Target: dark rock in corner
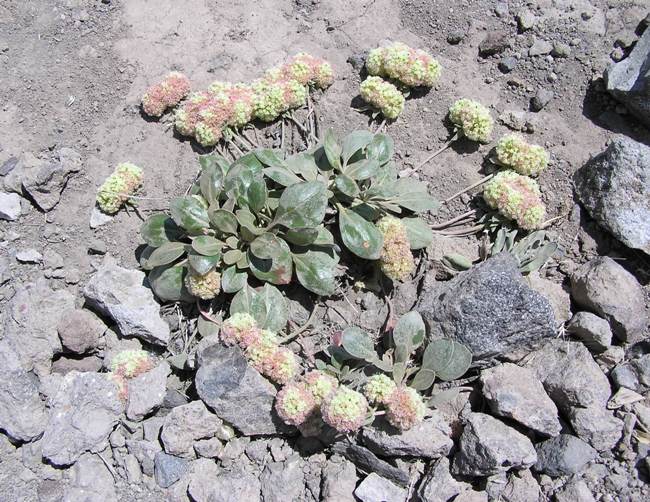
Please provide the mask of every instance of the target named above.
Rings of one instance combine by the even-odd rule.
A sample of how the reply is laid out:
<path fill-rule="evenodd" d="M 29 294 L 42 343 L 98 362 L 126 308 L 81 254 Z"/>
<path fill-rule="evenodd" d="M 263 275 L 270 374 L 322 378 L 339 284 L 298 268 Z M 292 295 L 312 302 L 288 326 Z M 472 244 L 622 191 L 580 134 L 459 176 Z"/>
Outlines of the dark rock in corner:
<path fill-rule="evenodd" d="M 507 32 L 495 31 L 488 34 L 479 45 L 479 55 L 482 57 L 487 57 L 492 55 L 499 54 L 512 46 Z"/>
<path fill-rule="evenodd" d="M 539 112 L 553 99 L 554 95 L 552 91 L 546 89 L 540 88 L 535 95 L 531 100 L 531 110 L 535 112 Z"/>

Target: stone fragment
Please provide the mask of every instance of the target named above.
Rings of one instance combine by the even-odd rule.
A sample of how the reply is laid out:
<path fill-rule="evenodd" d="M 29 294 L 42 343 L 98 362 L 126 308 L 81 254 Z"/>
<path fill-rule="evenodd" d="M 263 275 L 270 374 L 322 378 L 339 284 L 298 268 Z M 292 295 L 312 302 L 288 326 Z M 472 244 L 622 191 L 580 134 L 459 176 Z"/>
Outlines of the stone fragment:
<path fill-rule="evenodd" d="M 18 262 L 25 263 L 34 264 L 38 263 L 42 263 L 43 259 L 42 254 L 35 249 L 31 248 L 19 250 L 16 254 L 16 258 Z"/>
<path fill-rule="evenodd" d="M 609 324 L 607 321 L 589 312 L 577 312 L 566 326 L 567 331 L 581 340 L 590 351 L 600 353 L 608 349 L 611 344 L 612 334 Z"/>
<path fill-rule="evenodd" d="M 525 277 L 532 288 L 547 298 L 552 305 L 557 323 L 563 323 L 569 320 L 571 316 L 571 304 L 569 292 L 565 291 L 562 285 L 545 278 L 540 277 L 539 272 L 532 272 Z"/>
<path fill-rule="evenodd" d="M 156 453 L 154 459 L 154 473 L 157 484 L 163 488 L 168 488 L 180 479 L 188 470 L 190 466 L 190 461 L 186 459 L 166 454 L 167 453 L 161 451 Z"/>
<path fill-rule="evenodd" d="M 192 476 L 187 490 L 191 498 L 199 502 L 206 501 L 213 502 L 257 502 L 262 501 L 261 494 L 261 486 L 258 474 L 253 473 L 241 466 L 236 466 L 231 470 L 227 471 L 219 468 L 212 462 L 205 459 L 201 459 L 196 462 L 202 462 L 205 468 L 201 469 L 196 469 Z M 206 464 L 210 462 L 214 465 Z"/>
<path fill-rule="evenodd" d="M 21 213 L 20 196 L 14 193 L 9 194 L 4 192 L 0 192 L 0 220 L 16 221 L 20 217 Z"/>
<path fill-rule="evenodd" d="M 537 112 L 541 111 L 553 98 L 554 96 L 553 92 L 547 89 L 539 88 L 534 96 L 531 100 L 530 107 L 532 111 Z"/>
<path fill-rule="evenodd" d="M 215 437 L 212 438 L 200 440 L 195 441 L 193 446 L 197 456 L 205 458 L 215 458 L 220 456 L 223 450 L 223 446 L 222 441 Z"/>
<path fill-rule="evenodd" d="M 304 462 L 299 455 L 293 455 L 283 462 L 272 462 L 266 465 L 260 478 L 262 499 L 266 502 L 284 502 L 288 500 L 304 500 L 305 478 L 303 470 Z"/>
<path fill-rule="evenodd" d="M 213 437 L 221 426 L 222 422 L 218 416 L 210 412 L 202 401 L 198 400 L 173 409 L 165 418 L 160 437 L 166 452 L 173 455 L 192 458 L 194 454 L 193 445 L 196 440 Z"/>
<path fill-rule="evenodd" d="M 541 493 L 538 482 L 529 470 L 523 470 L 518 472 L 512 471 L 508 476 L 506 485 L 500 495 L 500 502 L 520 502 L 539 501 Z"/>
<path fill-rule="evenodd" d="M 102 359 L 94 355 L 93 355 L 79 359 L 62 356 L 52 362 L 51 372 L 57 374 L 64 375 L 72 371 L 85 372 L 99 372 L 102 367 Z"/>
<path fill-rule="evenodd" d="M 553 45 L 549 42 L 544 40 L 538 39 L 534 39 L 532 46 L 528 49 L 528 55 L 532 57 L 538 56 L 545 55 L 549 54 L 553 49 Z"/>
<path fill-rule="evenodd" d="M 501 53 L 511 46 L 511 42 L 507 33 L 500 31 L 489 32 L 479 45 L 479 54 L 482 58 Z"/>
<path fill-rule="evenodd" d="M 570 56 L 571 52 L 571 48 L 569 45 L 562 42 L 557 41 L 553 43 L 553 48 L 551 52 L 551 55 L 556 58 L 566 58 Z"/>
<path fill-rule="evenodd" d="M 402 470 L 377 457 L 368 449 L 358 445 L 339 441 L 333 446 L 332 451 L 337 454 L 341 455 L 351 461 L 361 470 L 367 472 L 374 472 L 383 477 L 401 486 L 407 486 L 409 482 L 409 474 Z"/>
<path fill-rule="evenodd" d="M 417 491 L 417 497 L 420 502 L 447 502 L 464 490 L 470 488 L 468 484 L 456 481 L 450 474 L 450 464 L 448 458 L 443 457 L 431 463 L 423 478 Z"/>
<path fill-rule="evenodd" d="M 535 471 L 543 473 L 553 477 L 576 474 L 580 472 L 590 462 L 596 458 L 597 452 L 590 446 L 580 439 L 574 436 L 566 434 L 562 434 L 554 438 L 549 439 L 537 445 L 537 454 L 538 458 L 537 463 L 532 467 Z"/>
<path fill-rule="evenodd" d="M 100 318 L 91 312 L 83 309 L 73 309 L 65 312 L 62 317 L 57 327 L 57 330 L 64 349 L 77 354 L 83 354 L 89 352 L 93 352 L 101 346 L 101 338 L 107 328 Z"/>
<path fill-rule="evenodd" d="M 161 406 L 166 394 L 166 390 L 167 378 L 171 371 L 169 365 L 166 361 L 162 361 L 155 368 L 127 381 L 128 395 L 126 409 L 126 414 L 129 419 L 135 421 L 139 421 L 156 409 Z"/>
<path fill-rule="evenodd" d="M 405 500 L 407 493 L 405 488 L 396 485 L 387 479 L 383 478 L 375 473 L 370 473 L 359 485 L 354 492 L 357 498 L 363 502 L 400 502 Z"/>
<path fill-rule="evenodd" d="M 126 445 L 129 452 L 134 455 L 140 464 L 143 473 L 148 476 L 154 476 L 154 463 L 156 454 L 162 450 L 158 441 L 146 441 L 144 440 L 126 439 Z"/>
<path fill-rule="evenodd" d="M 554 498 L 555 502 L 597 502 L 586 483 L 581 479 L 573 477 L 561 488 L 554 493 Z"/>
<path fill-rule="evenodd" d="M 623 421 L 615 417 L 613 412 L 600 406 L 594 406 L 585 408 L 575 407 L 570 410 L 567 417 L 576 434 L 598 451 L 607 451 L 613 449 L 620 439 L 622 434 L 623 426 Z"/>
<path fill-rule="evenodd" d="M 63 502 L 75 502 L 79 501 L 90 502 L 103 502 L 117 500 L 115 485 L 115 481 L 107 467 L 101 459 L 96 455 L 85 453 L 79 459 L 71 470 L 72 472 L 71 481 L 65 492 Z"/>
<path fill-rule="evenodd" d="M 355 465 L 351 462 L 340 456 L 334 455 L 327 462 L 322 471 L 322 482 L 321 495 L 323 502 L 354 502 L 355 500 L 353 493 L 357 483 L 357 477 Z"/>
<path fill-rule="evenodd" d="M 529 30 L 534 27 L 536 23 L 536 19 L 533 13 L 528 9 L 523 9 L 517 14 L 516 18 L 520 33 Z"/>
<path fill-rule="evenodd" d="M 508 56 L 499 61 L 498 66 L 499 70 L 503 73 L 509 73 L 515 69 L 518 63 L 518 59 L 512 56 Z"/>

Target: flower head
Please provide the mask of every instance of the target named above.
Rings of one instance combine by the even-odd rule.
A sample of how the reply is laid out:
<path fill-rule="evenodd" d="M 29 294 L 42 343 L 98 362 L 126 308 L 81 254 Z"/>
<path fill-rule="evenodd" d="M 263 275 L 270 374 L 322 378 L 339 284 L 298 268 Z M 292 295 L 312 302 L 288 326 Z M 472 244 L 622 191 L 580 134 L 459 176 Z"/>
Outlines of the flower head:
<path fill-rule="evenodd" d="M 276 347 L 276 349 L 262 364 L 262 373 L 273 381 L 279 384 L 285 384 L 293 379 L 298 372 L 299 366 L 295 355 L 290 349 L 283 347 Z"/>
<path fill-rule="evenodd" d="M 386 76 L 383 64 L 384 58 L 384 50 L 382 47 L 378 47 L 369 51 L 369 53 L 366 59 L 366 69 L 369 75 L 376 76 Z"/>
<path fill-rule="evenodd" d="M 141 185 L 143 180 L 143 174 L 142 169 L 135 165 L 130 163 L 120 163 L 113 173 L 108 177 L 98 190 L 97 201 L 100 209 L 107 214 L 115 214 L 121 207 Z"/>
<path fill-rule="evenodd" d="M 254 117 L 266 122 L 270 122 L 276 119 L 282 112 L 286 111 L 285 106 L 286 106 L 285 87 L 277 82 L 265 80 L 258 80 L 253 85 L 254 96 L 253 99 L 253 111 Z"/>
<path fill-rule="evenodd" d="M 529 144 L 520 136 L 516 134 L 509 134 L 500 139 L 496 147 L 497 156 L 499 161 L 519 174 L 529 176 L 537 175 L 547 167 L 549 160 L 549 155 L 542 146 Z"/>
<path fill-rule="evenodd" d="M 251 365 L 262 374 L 268 374 L 273 363 L 273 357 L 278 349 L 279 348 L 277 338 L 274 334 L 267 330 L 261 330 L 260 333 L 259 338 L 248 346 L 245 351 L 245 355 Z"/>
<path fill-rule="evenodd" d="M 394 380 L 383 374 L 378 374 L 370 377 L 364 387 L 364 394 L 371 403 L 378 404 L 385 404 L 388 398 L 396 387 Z"/>
<path fill-rule="evenodd" d="M 223 343 L 230 346 L 235 345 L 239 345 L 244 349 L 254 343 L 259 341 L 261 337 L 261 331 L 258 327 L 256 320 L 249 313 L 236 313 L 222 323 L 220 332 L 220 336 Z"/>
<path fill-rule="evenodd" d="M 303 383 L 292 382 L 284 386 L 278 393 L 276 397 L 275 409 L 279 416 L 286 424 L 297 426 L 303 424 L 307 419 L 316 409 L 316 404 L 310 392 L 308 392 Z"/>
<path fill-rule="evenodd" d="M 199 118 L 199 114 L 203 108 L 211 100 L 211 94 L 204 92 L 193 92 L 188 98 L 176 111 L 174 117 L 174 125 L 176 130 L 183 136 L 193 136 L 195 133 L 195 128 Z"/>
<path fill-rule="evenodd" d="M 513 171 L 508 170 L 497 173 L 485 186 L 483 197 L 486 202 L 491 208 L 496 209 L 505 217 L 515 221 L 522 229 L 531 230 L 539 227 L 545 218 L 545 207 L 541 199 L 540 191 L 537 183 L 529 177 L 520 175 Z"/>
<path fill-rule="evenodd" d="M 400 430 L 407 430 L 423 420 L 426 408 L 422 398 L 415 389 L 408 387 L 396 387 L 386 401 L 387 412 L 386 417 L 389 423 Z"/>
<path fill-rule="evenodd" d="M 311 394 L 315 401 L 319 406 L 323 401 L 325 399 L 332 394 L 338 386 L 338 382 L 337 379 L 326 373 L 316 370 L 305 373 L 303 378 L 307 389 Z"/>
<path fill-rule="evenodd" d="M 340 432 L 350 432 L 358 430 L 364 423 L 368 410 L 368 404 L 366 399 L 362 394 L 344 386 L 340 386 L 331 396 L 322 403 L 321 408 L 323 420 L 329 425 Z"/>
<path fill-rule="evenodd" d="M 190 293 L 190 294 L 203 300 L 208 300 L 214 298 L 219 292 L 221 284 L 221 275 L 215 270 L 210 270 L 209 272 L 203 275 L 190 272 L 185 276 L 185 285 Z"/>
<path fill-rule="evenodd" d="M 385 216 L 378 221 L 376 225 L 383 236 L 383 245 L 380 260 L 380 266 L 385 275 L 393 280 L 403 281 L 414 271 L 415 265 L 405 227 L 400 219 L 390 216 Z"/>
<path fill-rule="evenodd" d="M 148 371 L 153 368 L 154 362 L 149 353 L 143 350 L 125 350 L 115 354 L 111 360 L 111 370 L 114 374 L 126 379 L 130 379 Z"/>
<path fill-rule="evenodd" d="M 400 42 L 395 42 L 386 47 L 371 50 L 366 61 L 366 68 L 370 75 L 386 77 L 395 80 L 408 87 L 433 86 L 440 77 L 441 66 L 431 55 L 424 51 L 412 48 Z"/>
<path fill-rule="evenodd" d="M 170 72 L 162 82 L 148 88 L 142 99 L 142 104 L 144 112 L 149 116 L 160 117 L 167 108 L 177 105 L 190 92 L 190 84 L 189 80 L 184 74 L 177 72 Z"/>
<path fill-rule="evenodd" d="M 449 117 L 452 123 L 459 127 L 467 138 L 473 141 L 484 143 L 489 142 L 493 127 L 493 120 L 488 109 L 480 103 L 469 99 L 464 98 L 456 101 L 449 109 Z"/>
<path fill-rule="evenodd" d="M 360 88 L 360 94 L 363 100 L 380 110 L 383 115 L 389 119 L 395 119 L 403 110 L 405 99 L 402 93 L 392 84 L 376 76 L 371 76 L 361 83 Z"/>

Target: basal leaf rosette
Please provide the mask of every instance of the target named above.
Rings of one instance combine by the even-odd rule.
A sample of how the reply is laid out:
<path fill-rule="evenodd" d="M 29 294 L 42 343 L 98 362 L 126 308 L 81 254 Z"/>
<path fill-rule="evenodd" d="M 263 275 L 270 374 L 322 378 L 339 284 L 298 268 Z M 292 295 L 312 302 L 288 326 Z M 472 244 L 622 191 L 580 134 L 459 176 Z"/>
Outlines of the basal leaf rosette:
<path fill-rule="evenodd" d="M 483 198 L 490 207 L 498 210 L 501 215 L 516 222 L 521 229 L 528 230 L 538 229 L 544 221 L 546 213 L 545 206 L 541 199 L 541 194 L 537 182 L 533 179 L 510 170 L 506 170 L 498 173 L 486 184 L 483 193 Z"/>
<path fill-rule="evenodd" d="M 114 171 L 105 181 L 100 187 L 96 198 L 98 206 L 105 214 L 115 214 L 130 198 L 142 184 L 143 180 L 143 172 L 141 168 L 129 162 L 119 164 Z"/>
<path fill-rule="evenodd" d="M 506 167 L 511 169 L 519 174 L 527 176 L 536 176 L 548 166 L 549 160 L 549 154 L 542 146 L 528 143 L 519 135 L 515 134 L 509 134 L 500 139 L 496 147 L 496 152 L 499 162 Z"/>
<path fill-rule="evenodd" d="M 449 109 L 449 118 L 451 122 L 457 126 L 464 136 L 473 141 L 484 143 L 488 143 L 492 133 L 494 122 L 488 109 L 479 102 L 464 98 L 456 101 Z"/>

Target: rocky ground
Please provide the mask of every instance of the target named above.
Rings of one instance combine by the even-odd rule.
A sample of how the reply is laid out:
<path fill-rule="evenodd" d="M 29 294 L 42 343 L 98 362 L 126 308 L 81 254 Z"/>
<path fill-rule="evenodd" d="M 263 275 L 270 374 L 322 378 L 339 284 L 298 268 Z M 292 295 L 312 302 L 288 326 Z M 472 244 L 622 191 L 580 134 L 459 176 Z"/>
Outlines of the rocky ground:
<path fill-rule="evenodd" d="M 650 51 L 647 2 L 593 0 L 436 2 L 427 0 L 196 2 L 129 0 L 6 0 L 0 4 L 0 338 L 0 500 L 171 500 L 486 501 L 629 501 L 650 499 L 650 354 L 648 312 L 650 297 L 650 144 L 647 71 Z M 369 116 L 355 111 L 365 52 L 387 38 L 431 51 L 443 66 L 443 77 L 431 92 L 410 96 L 403 115 L 385 128 L 396 144 L 396 160 L 402 172 L 428 182 L 429 191 L 440 200 L 479 180 L 492 145 L 476 147 L 461 141 L 419 170 L 415 167 L 450 136 L 444 117 L 453 100 L 467 95 L 489 106 L 497 122 L 495 137 L 515 129 L 550 150 L 552 162 L 539 179 L 552 222 L 548 234 L 561 248 L 540 273 L 522 277 L 513 258 L 503 254 L 483 261 L 481 238 L 440 235 L 422 257 L 418 277 L 389 291 L 396 313 L 420 310 L 431 331 L 458 338 L 474 352 L 476 363 L 460 383 L 462 390 L 415 429 L 400 435 L 380 420 L 353 437 L 302 438 L 279 424 L 271 409 L 276 389 L 242 361 L 242 355 L 197 332 L 197 312 L 192 306 L 158 305 L 138 267 L 140 215 L 130 210 L 104 220 L 94 210 L 96 189 L 119 161 L 132 161 L 146 170 L 139 214 L 165 209 L 171 197 L 184 193 L 198 171 L 199 146 L 175 136 L 167 121 L 145 121 L 138 106 L 143 91 L 171 69 L 183 70 L 199 89 L 216 79 L 247 80 L 303 49 L 331 61 L 338 77 L 331 88 L 314 96 L 321 123 L 341 134 L 369 125 Z M 376 333 L 384 326 L 389 309 L 382 295 L 352 288 L 355 269 L 338 294 L 320 304 L 314 326 L 289 346 L 307 360 L 349 322 Z M 128 399 L 121 399 L 106 372 L 116 352 L 140 346 L 156 356 L 157 365 L 128 383 Z M 290 301 L 291 325 L 303 325 L 314 303 L 299 287 L 282 290 Z M 476 198 L 467 193 L 427 219 L 438 223 L 473 208 Z M 456 275 L 442 264 L 443 255 L 460 252 L 477 264 Z M 262 144 L 279 146 L 278 124 L 256 130 Z"/>

